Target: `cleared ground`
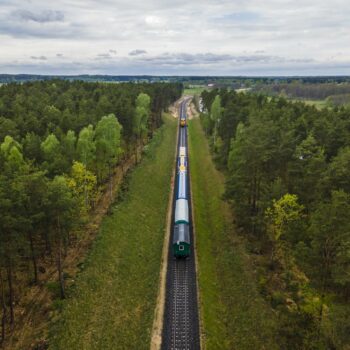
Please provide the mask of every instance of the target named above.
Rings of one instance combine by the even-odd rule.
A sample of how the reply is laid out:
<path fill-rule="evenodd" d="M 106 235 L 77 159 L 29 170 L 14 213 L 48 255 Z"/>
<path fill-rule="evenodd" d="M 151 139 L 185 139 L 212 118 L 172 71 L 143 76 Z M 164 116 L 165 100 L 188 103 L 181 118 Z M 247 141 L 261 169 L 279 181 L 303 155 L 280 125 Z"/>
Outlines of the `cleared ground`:
<path fill-rule="evenodd" d="M 330 107 L 329 102 L 328 104 L 327 100 L 320 100 L 302 99 L 292 99 L 292 101 L 296 101 L 305 103 L 307 105 L 314 106 L 319 110 Z"/>
<path fill-rule="evenodd" d="M 195 86 L 190 88 L 188 87 L 184 89 L 183 95 L 199 95 L 208 87 L 204 86 Z"/>
<path fill-rule="evenodd" d="M 224 178 L 215 168 L 210 155 L 207 141 L 198 118 L 194 118 L 189 124 L 189 137 L 191 176 L 197 249 L 199 275 L 200 311 L 202 322 L 202 333 L 207 350 L 228 349 L 242 350 L 257 349 L 277 349 L 274 339 L 275 330 L 277 325 L 272 313 L 259 294 L 256 288 L 255 277 L 249 260 L 245 253 L 244 245 L 235 234 L 230 209 L 221 199 L 224 188 Z"/>
<path fill-rule="evenodd" d="M 141 163 L 133 172 L 128 183 L 128 189 L 122 201 L 111 206 L 111 213 L 103 222 L 96 242 L 69 298 L 63 305 L 63 310 L 58 320 L 51 330 L 50 349 L 149 349 L 151 331 L 157 295 L 160 265 L 169 192 L 169 183 L 172 173 L 176 136 L 176 120 L 167 115 L 164 125 L 151 142 Z"/>

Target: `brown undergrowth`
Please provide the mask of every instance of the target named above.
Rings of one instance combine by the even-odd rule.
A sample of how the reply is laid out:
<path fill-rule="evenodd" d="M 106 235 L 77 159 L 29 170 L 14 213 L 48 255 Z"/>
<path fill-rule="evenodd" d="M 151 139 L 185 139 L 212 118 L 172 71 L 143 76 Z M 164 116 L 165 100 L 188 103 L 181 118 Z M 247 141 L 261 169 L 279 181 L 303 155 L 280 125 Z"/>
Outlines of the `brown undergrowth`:
<path fill-rule="evenodd" d="M 57 270 L 52 257 L 47 256 L 42 258 L 38 261 L 39 270 L 38 284 L 25 286 L 28 282 L 23 277 L 20 272 L 17 272 L 17 281 L 21 281 L 21 289 L 16 289 L 15 322 L 14 328 L 3 345 L 3 349 L 45 349 L 48 326 L 50 319 L 50 314 L 54 300 L 54 294 L 52 290 L 57 280 Z M 110 205 L 114 200 L 117 192 L 126 174 L 135 164 L 135 154 L 132 155 L 115 168 L 110 180 L 104 185 L 99 194 L 94 208 L 89 214 L 88 222 L 76 232 L 71 235 L 71 243 L 68 248 L 64 260 L 64 272 L 67 286 L 72 285 L 79 270 L 80 263 L 83 261 L 96 236 L 101 222 L 108 210 Z M 140 146 L 138 153 L 141 154 L 142 150 Z"/>

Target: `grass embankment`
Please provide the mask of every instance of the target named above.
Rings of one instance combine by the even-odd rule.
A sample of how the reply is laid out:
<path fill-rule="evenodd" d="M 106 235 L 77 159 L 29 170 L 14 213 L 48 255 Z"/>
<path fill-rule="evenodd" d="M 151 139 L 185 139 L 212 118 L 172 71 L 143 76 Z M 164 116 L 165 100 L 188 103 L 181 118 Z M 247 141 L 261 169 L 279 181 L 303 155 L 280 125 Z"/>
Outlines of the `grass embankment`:
<path fill-rule="evenodd" d="M 258 293 L 254 275 L 243 244 L 235 234 L 230 210 L 227 204 L 220 199 L 224 190 L 224 176 L 216 170 L 211 158 L 207 141 L 198 119 L 196 118 L 189 122 L 191 178 L 194 206 L 194 212 L 198 261 L 201 314 L 205 344 L 207 350 L 226 349 L 244 350 L 251 349 L 277 349 L 274 339 L 276 324 L 273 314 Z"/>
<path fill-rule="evenodd" d="M 86 262 L 85 267 L 78 277 L 75 287 L 67 301 L 64 302 L 63 309 L 58 320 L 51 330 L 50 349 L 114 349 L 148 349 L 156 301 L 169 191 L 169 185 L 172 172 L 176 137 L 176 122 L 172 117 L 166 116 L 164 125 L 157 133 L 147 148 L 147 152 L 142 161 L 129 178 L 128 191 L 122 201 L 113 205 L 110 210 L 111 214 L 103 220 L 98 237 Z"/>

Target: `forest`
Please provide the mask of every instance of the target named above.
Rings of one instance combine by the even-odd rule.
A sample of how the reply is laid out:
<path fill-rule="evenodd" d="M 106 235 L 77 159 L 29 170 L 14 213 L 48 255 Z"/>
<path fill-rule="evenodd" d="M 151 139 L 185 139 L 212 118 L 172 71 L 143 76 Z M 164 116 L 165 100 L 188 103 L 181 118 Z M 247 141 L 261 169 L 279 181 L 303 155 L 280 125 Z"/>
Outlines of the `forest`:
<path fill-rule="evenodd" d="M 210 141 L 212 152 L 217 165 L 226 175 L 225 199 L 231 204 L 237 229 L 246 241 L 250 257 L 255 270 L 259 291 L 269 303 L 279 319 L 278 341 L 280 349 L 345 349 L 350 343 L 350 253 L 350 223 L 348 216 L 350 209 L 350 110 L 343 107 L 318 110 L 301 102 L 291 102 L 279 97 L 269 97 L 259 94 L 245 94 L 223 89 L 203 91 L 201 95 L 204 111 L 201 115 L 202 125 Z"/>
<path fill-rule="evenodd" d="M 162 123 L 161 114 L 173 102 L 181 96 L 183 86 L 178 83 L 167 83 L 140 84 L 128 83 L 120 84 L 90 83 L 79 81 L 71 82 L 57 79 L 19 84 L 13 83 L 0 86 L 0 267 L 1 343 L 15 326 L 15 310 L 24 292 L 31 286 L 42 282 L 40 277 L 46 263 L 57 267 L 59 293 L 62 299 L 66 296 L 63 263 L 67 249 L 89 217 L 102 191 L 109 190 L 107 185 L 115 167 L 135 155 L 137 160 L 138 152 Z"/>
<path fill-rule="evenodd" d="M 257 84 L 253 89 L 253 91 L 266 93 L 270 95 L 283 95 L 289 98 L 303 99 L 324 100 L 326 99 L 329 104 L 337 106 L 347 104 L 350 102 L 350 84 L 346 81 L 341 83 L 331 82 L 309 82 L 305 83 L 296 80 L 289 83 L 285 82 L 280 82 L 272 84 Z"/>

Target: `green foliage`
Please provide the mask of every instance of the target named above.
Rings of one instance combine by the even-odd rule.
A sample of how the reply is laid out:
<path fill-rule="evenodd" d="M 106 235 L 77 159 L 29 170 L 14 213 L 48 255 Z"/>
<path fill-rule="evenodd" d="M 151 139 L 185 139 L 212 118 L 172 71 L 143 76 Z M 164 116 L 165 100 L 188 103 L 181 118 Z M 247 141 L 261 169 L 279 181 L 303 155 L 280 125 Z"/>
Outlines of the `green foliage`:
<path fill-rule="evenodd" d="M 65 297 L 63 259 L 76 235 L 75 229 L 82 224 L 82 218 L 86 219 L 95 198 L 96 189 L 96 172 L 102 182 L 120 159 L 121 152 L 125 152 L 127 159 L 136 142 L 133 138 L 133 117 L 135 113 L 135 104 L 139 106 L 142 116 L 141 120 L 153 133 L 153 127 L 159 124 L 160 112 L 182 95 L 182 84 L 109 84 L 74 82 L 59 80 L 50 80 L 0 86 L 0 244 L 0 271 L 3 282 L 4 301 L 1 308 L 8 310 L 2 319 L 2 325 L 7 331 L 15 321 L 15 306 L 21 303 L 21 298 L 29 284 L 41 282 L 41 276 L 38 272 L 41 260 L 57 264 L 59 295 Z M 28 349 L 32 344 L 21 345 Z M 33 331 L 41 332 L 39 327 Z"/>
<path fill-rule="evenodd" d="M 8 186 L 15 186 L 22 183 L 22 178 L 19 176 L 22 176 L 26 169 L 25 168 L 26 164 L 22 154 L 20 145 L 9 136 L 6 136 L 4 141 L 0 147 L 1 151 L 1 155 L 3 159 L 2 170 L 4 177 L 4 181 L 8 183 Z M 16 199 L 16 202 L 20 201 L 21 195 Z M 20 188 L 18 188 L 13 192 L 16 193 L 18 189 L 20 192 Z M 9 194 L 11 198 L 13 195 Z"/>
<path fill-rule="evenodd" d="M 41 145 L 42 150 L 47 161 L 52 161 L 58 154 L 60 150 L 60 143 L 57 138 L 54 134 L 50 134 L 43 142 Z"/>
<path fill-rule="evenodd" d="M 32 161 L 33 161 L 37 160 L 38 164 L 42 162 L 41 139 L 38 135 L 32 132 L 28 133 L 27 133 L 23 141 L 23 146 L 24 156 L 28 159 Z"/>
<path fill-rule="evenodd" d="M 288 82 L 289 83 L 282 82 L 278 84 L 261 84 L 256 87 L 256 90 L 266 92 L 272 95 L 283 94 L 291 98 L 297 98 L 302 99 L 306 101 L 318 102 L 322 102 L 324 103 L 330 100 L 336 102 L 336 104 L 343 104 L 349 101 L 350 88 L 349 84 L 341 84 L 333 82 L 323 82 L 305 83 L 299 80 L 298 81 Z M 326 101 L 321 101 L 326 99 Z"/>
<path fill-rule="evenodd" d="M 113 114 L 103 117 L 97 124 L 95 132 L 96 158 L 97 173 L 99 177 L 100 181 L 104 179 L 109 174 L 111 166 L 117 162 L 120 155 L 122 151 L 121 148 L 121 132 L 122 128 L 117 119 Z"/>
<path fill-rule="evenodd" d="M 277 201 L 273 200 L 272 206 L 266 209 L 265 214 L 268 224 L 268 232 L 270 237 L 272 241 L 277 242 L 280 238 L 290 226 L 294 222 L 301 219 L 302 215 L 303 206 L 298 204 L 298 196 L 287 193 L 281 198 Z"/>
<path fill-rule="evenodd" d="M 311 217 L 311 224 L 309 229 L 311 237 L 312 257 L 312 265 L 320 268 L 313 271 L 316 276 L 320 276 L 320 280 L 322 284 L 322 288 L 329 288 L 332 284 L 336 284 L 347 287 L 350 287 L 350 257 L 349 253 L 350 245 L 350 223 L 348 218 L 348 214 L 350 210 L 350 195 L 341 190 L 339 191 L 333 191 L 330 202 L 324 202 L 319 204 Z"/>
<path fill-rule="evenodd" d="M 139 83 L 108 84 L 92 82 L 57 80 L 29 82 L 22 84 L 11 83 L 0 86 L 0 115 L 7 118 L 0 119 L 1 131 L 4 132 L 3 136 L 10 135 L 18 140 L 24 137 L 29 132 L 33 132 L 43 139 L 52 131 L 59 138 L 60 134 L 72 129 L 77 135 L 83 127 L 91 124 L 95 127 L 101 117 L 112 113 L 116 115 L 123 128 L 125 137 L 129 139 L 133 136 L 132 123 L 132 117 L 135 111 L 135 100 L 140 93 L 147 94 L 150 98 L 150 108 L 152 112 L 151 118 L 155 121 L 156 116 L 171 103 L 180 97 L 182 92 L 182 84 L 176 83 L 156 83 L 151 84 Z"/>
<path fill-rule="evenodd" d="M 324 186 L 326 191 L 335 190 L 343 190 L 350 194 L 350 180 L 349 176 L 350 170 L 350 148 L 349 146 L 339 149 L 338 153 L 332 160 L 329 166 L 327 171 L 324 176 Z"/>
<path fill-rule="evenodd" d="M 289 176 L 293 177 L 293 188 L 294 190 L 305 204 L 310 205 L 320 197 L 320 182 L 327 166 L 326 162 L 324 149 L 318 144 L 312 133 L 310 133 L 296 148 L 293 157 L 289 170 L 290 174 Z"/>
<path fill-rule="evenodd" d="M 217 145 L 217 133 L 218 125 L 220 122 L 223 110 L 223 109 L 221 106 L 221 97 L 218 95 L 217 95 L 214 100 L 211 106 L 210 111 L 210 117 L 213 122 L 214 126 L 214 139 L 213 141 L 214 145 L 214 149 L 216 149 Z"/>
<path fill-rule="evenodd" d="M 15 149 L 19 151 L 21 150 L 21 147 L 19 143 L 14 140 L 11 136 L 6 136 L 0 147 L 1 151 L 5 157 L 6 158 L 8 159 L 10 156 L 12 150 Z"/>
<path fill-rule="evenodd" d="M 48 186 L 49 212 L 49 217 L 54 239 L 60 239 L 60 235 L 65 231 L 67 232 L 72 226 L 74 222 L 74 216 L 77 210 L 76 203 L 71 190 L 68 183 L 67 179 L 63 176 L 56 176 L 53 180 L 49 182 Z"/>
<path fill-rule="evenodd" d="M 170 191 L 169 182 L 173 167 L 177 123 L 168 115 L 155 143 L 150 142 L 150 153 L 155 156 L 145 158 L 133 172 L 129 180 L 129 189 L 122 202 L 114 203 L 110 215 L 103 220 L 98 238 L 91 251 L 84 268 L 77 280 L 73 295 L 66 301 L 58 322 L 51 327 L 50 349 L 149 349 L 150 335 L 158 291 L 159 267 L 162 251 L 167 207 Z"/>
<path fill-rule="evenodd" d="M 81 216 L 83 216 L 87 214 L 91 207 L 91 202 L 93 204 L 96 193 L 97 178 L 92 172 L 87 170 L 85 166 L 81 163 L 76 161 L 73 164 L 70 177 L 66 179 L 68 180 L 68 185 L 73 192 L 74 196 L 78 200 Z"/>
<path fill-rule="evenodd" d="M 136 100 L 136 106 L 133 124 L 134 126 L 134 132 L 137 136 L 139 138 L 144 137 L 147 133 L 148 120 L 150 112 L 150 97 L 146 94 L 142 93 L 140 94 L 139 94 Z"/>
<path fill-rule="evenodd" d="M 0 117 L 0 142 L 4 142 L 3 141 L 6 136 L 10 136 L 16 138 L 18 135 L 18 131 L 16 123 L 10 119 L 4 117 Z"/>
<path fill-rule="evenodd" d="M 45 160 L 43 166 L 49 173 L 52 176 L 56 175 L 60 173 L 62 168 L 62 162 L 63 160 L 61 152 L 61 145 L 57 137 L 53 134 L 49 134 L 45 140 L 41 144 L 41 148 L 44 160 Z"/>
<path fill-rule="evenodd" d="M 68 130 L 66 135 L 62 137 L 62 151 L 63 151 L 68 163 L 71 164 L 76 157 L 76 146 L 77 138 L 74 131 L 70 130 Z"/>
<path fill-rule="evenodd" d="M 210 112 L 210 116 L 212 120 L 213 120 L 215 124 L 219 122 L 222 114 L 221 99 L 222 98 L 218 95 L 217 95 L 214 100 L 211 106 Z"/>
<path fill-rule="evenodd" d="M 92 125 L 91 124 L 87 127 L 85 127 L 80 131 L 78 140 L 77 145 L 77 152 L 79 160 L 89 169 L 93 169 L 93 166 L 95 158 L 96 147 L 94 139 L 94 130 Z"/>
<path fill-rule="evenodd" d="M 209 111 L 218 95 L 221 99 L 222 113 L 216 136 L 212 121 L 203 115 L 201 119 L 208 135 L 220 140 L 220 147 L 215 148 L 215 158 L 227 174 L 225 197 L 232 205 L 237 224 L 248 236 L 255 251 L 264 256 L 259 262 L 262 272 L 261 292 L 275 304 L 274 292 L 287 298 L 293 293 L 300 293 L 293 296 L 298 312 L 287 312 L 282 321 L 281 344 L 292 344 L 299 349 L 321 349 L 344 343 L 344 329 L 339 324 L 333 329 L 325 310 L 335 303 L 342 303 L 349 298 L 349 228 L 348 221 L 350 185 L 349 179 L 350 165 L 350 128 L 349 109 L 339 108 L 319 110 L 299 102 L 290 102 L 283 98 L 270 98 L 255 94 L 243 94 L 232 91 L 216 89 L 202 92 L 203 107 Z M 285 274 L 292 269 L 304 271 L 309 279 L 303 283 L 296 283 L 295 274 L 290 278 L 285 278 Z M 301 297 L 304 289 L 313 288 L 312 298 Z M 326 304 L 327 295 L 333 296 Z M 337 332 L 330 335 L 330 328 Z"/>
<path fill-rule="evenodd" d="M 210 158 L 209 148 L 198 119 L 193 119 L 189 124 L 189 139 L 191 174 L 191 179 L 194 209 L 194 221 L 196 233 L 196 245 L 198 261 L 200 301 L 200 312 L 203 322 L 203 332 L 205 336 L 205 349 L 279 349 L 275 337 L 277 325 L 275 317 L 259 294 L 254 279 L 254 274 L 246 257 L 245 247 L 237 238 L 230 213 L 228 208 L 221 198 L 224 191 L 224 179 L 216 170 Z"/>

